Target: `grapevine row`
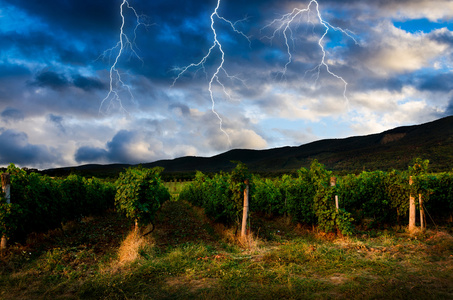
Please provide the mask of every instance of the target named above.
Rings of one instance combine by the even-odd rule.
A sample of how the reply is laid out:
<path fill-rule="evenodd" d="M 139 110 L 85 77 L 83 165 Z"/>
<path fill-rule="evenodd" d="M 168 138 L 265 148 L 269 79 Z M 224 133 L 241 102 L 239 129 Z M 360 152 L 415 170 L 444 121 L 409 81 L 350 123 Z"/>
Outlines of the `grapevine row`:
<path fill-rule="evenodd" d="M 250 191 L 251 196 L 250 207 L 251 212 L 276 216 L 289 215 L 294 222 L 310 225 L 316 225 L 322 230 L 327 232 L 337 230 L 345 234 L 351 234 L 357 225 L 364 225 L 363 220 L 370 227 L 396 225 L 406 225 L 409 205 L 409 195 L 420 195 L 424 200 L 424 207 L 433 219 L 444 220 L 451 217 L 453 213 L 453 173 L 431 174 L 427 173 L 428 161 L 417 160 L 414 166 L 403 172 L 394 170 L 389 172 L 377 171 L 339 177 L 337 183 L 334 187 L 330 186 L 331 172 L 325 169 L 323 165 L 314 160 L 309 170 L 301 167 L 296 176 L 284 175 L 278 178 L 271 179 L 252 176 Z M 207 215 L 217 221 L 230 224 L 238 220 L 242 208 L 240 199 L 244 188 L 234 190 L 231 180 L 232 174 L 226 173 L 220 173 L 210 177 L 198 171 L 194 181 L 185 187 L 179 197 L 197 206 L 203 207 Z M 339 210 L 335 207 L 335 195 L 340 199 Z M 409 176 L 413 177 L 413 184 L 409 185 Z"/>
<path fill-rule="evenodd" d="M 11 177 L 11 203 L 7 202 L 0 192 L 0 237 L 23 237 L 32 232 L 40 232 L 59 227 L 65 222 L 86 216 L 99 214 L 110 208 L 115 208 L 119 212 L 136 221 L 138 225 L 144 225 L 152 221 L 157 211 L 163 202 L 170 199 L 170 195 L 160 179 L 161 168 L 154 169 L 130 168 L 121 174 L 115 183 L 104 181 L 94 178 L 87 179 L 77 175 L 70 175 L 64 179 L 52 178 L 35 173 L 29 174 L 11 164 L 7 170 Z"/>

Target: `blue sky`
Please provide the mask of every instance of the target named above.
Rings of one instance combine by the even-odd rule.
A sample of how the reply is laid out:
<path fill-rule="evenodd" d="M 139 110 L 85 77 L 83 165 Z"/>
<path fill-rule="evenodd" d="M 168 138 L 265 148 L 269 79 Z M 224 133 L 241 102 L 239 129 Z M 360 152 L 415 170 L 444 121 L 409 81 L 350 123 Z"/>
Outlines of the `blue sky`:
<path fill-rule="evenodd" d="M 140 1 L 66 0 L 0 0 L 0 166 L 14 164 L 42 169 L 91 163 L 142 163 L 189 155 L 210 156 L 235 148 L 261 149 L 285 146 L 295 146 L 326 138 L 338 138 L 375 133 L 399 126 L 418 124 L 453 114 L 453 2 L 446 0 L 391 1 L 338 1 L 332 0 L 306 1 L 172 0 Z M 125 20 L 123 42 L 127 36 L 134 45 L 123 49 L 112 74 L 112 91 L 110 91 L 110 71 L 119 53 L 121 6 Z M 225 55 L 223 64 L 219 45 L 214 43 L 211 16 L 218 3 L 217 15 L 213 15 L 215 33 Z M 201 62 L 213 47 L 203 66 L 183 68 Z M 285 23 L 284 15 L 292 13 L 295 18 Z"/>

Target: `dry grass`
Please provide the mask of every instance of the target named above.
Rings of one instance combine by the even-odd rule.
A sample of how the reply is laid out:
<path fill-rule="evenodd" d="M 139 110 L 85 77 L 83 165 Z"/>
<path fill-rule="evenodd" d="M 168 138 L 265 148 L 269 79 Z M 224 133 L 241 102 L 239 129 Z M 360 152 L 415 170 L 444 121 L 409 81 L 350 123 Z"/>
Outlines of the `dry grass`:
<path fill-rule="evenodd" d="M 144 229 L 136 231 L 135 229 L 131 230 L 119 247 L 118 252 L 117 259 L 111 262 L 111 263 L 107 269 L 103 270 L 111 273 L 115 273 L 126 266 L 140 258 L 140 250 L 147 248 L 153 247 L 155 243 L 152 235 L 144 236 L 142 235 L 142 231 L 147 233 L 148 227 L 144 228 Z"/>
<path fill-rule="evenodd" d="M 241 240 L 235 228 L 214 224 L 205 218 L 202 210 L 190 206 L 184 202 L 168 202 L 162 208 L 153 233 L 144 237 L 133 230 L 133 224 L 111 216 L 103 221 L 97 218 L 78 224 L 64 235 L 57 231 L 54 236 L 33 242 L 49 246 L 38 253 L 33 253 L 32 249 L 21 248 L 0 260 L 0 299 L 45 299 L 54 298 L 77 299 L 203 299 L 338 299 L 453 299 L 453 236 L 446 231 L 426 231 L 415 236 L 400 232 L 382 231 L 372 234 L 343 237 L 323 234 L 304 227 L 288 224 L 286 219 L 254 216 L 251 225 L 252 231 L 245 240 Z"/>
<path fill-rule="evenodd" d="M 249 232 L 244 238 L 240 237 L 237 237 L 240 246 L 246 249 L 252 253 L 259 252 L 260 248 L 263 243 L 258 236 L 253 233 L 254 232 Z"/>
<path fill-rule="evenodd" d="M 245 238 L 240 237 L 240 229 L 234 226 L 229 227 L 219 223 L 215 223 L 210 220 L 205 214 L 203 208 L 195 207 L 187 203 L 195 213 L 197 217 L 203 220 L 203 222 L 209 224 L 213 228 L 215 232 L 224 242 L 236 245 L 246 250 L 253 252 L 257 251 L 262 243 L 258 235 L 251 231 L 247 229 L 247 234 Z"/>
<path fill-rule="evenodd" d="M 132 230 L 121 244 L 118 251 L 118 262 L 119 266 L 123 266 L 128 263 L 135 261 L 139 256 L 139 249 L 146 244 L 146 239 L 134 230 Z"/>

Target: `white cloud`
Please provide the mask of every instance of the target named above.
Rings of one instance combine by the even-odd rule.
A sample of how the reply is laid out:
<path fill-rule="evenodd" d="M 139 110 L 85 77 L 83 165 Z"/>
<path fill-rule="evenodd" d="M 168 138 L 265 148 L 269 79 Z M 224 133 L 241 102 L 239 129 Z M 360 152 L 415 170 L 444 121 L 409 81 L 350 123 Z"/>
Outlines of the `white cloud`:
<path fill-rule="evenodd" d="M 354 111 L 351 112 L 351 119 L 352 123 L 351 127 L 356 134 L 363 134 L 376 133 L 396 127 L 411 124 L 417 124 L 430 121 L 436 118 L 440 115 L 441 111 L 440 107 L 444 106 L 444 103 L 449 101 L 445 96 L 437 99 L 429 99 L 429 94 L 420 92 L 411 86 L 404 86 L 400 92 L 393 92 L 384 89 L 365 92 L 357 92 L 352 95 Z"/>
<path fill-rule="evenodd" d="M 416 124 L 426 122 L 434 119 L 431 114 L 432 110 L 427 105 L 426 101 L 409 101 L 411 102 L 404 103 L 398 106 L 395 110 L 391 110 L 383 113 L 377 113 L 371 110 L 358 110 L 355 116 L 351 118 L 352 123 L 351 128 L 356 135 L 363 135 L 373 133 L 377 133 L 400 126 L 411 124 Z"/>
<path fill-rule="evenodd" d="M 317 94 L 316 96 L 306 95 L 313 92 L 302 91 L 296 91 L 289 89 L 287 92 L 283 91 L 274 94 L 266 100 L 266 104 L 261 107 L 262 112 L 261 119 L 272 118 L 277 117 L 291 120 L 295 120 L 299 119 L 313 122 L 317 122 L 324 117 L 344 113 L 347 109 L 347 100 L 343 96 L 343 90 L 340 90 L 337 94 L 327 95 Z"/>
<path fill-rule="evenodd" d="M 236 130 L 232 132 L 229 129 L 228 132 L 231 132 L 232 147 L 235 148 L 243 148 L 258 149 L 262 149 L 266 147 L 267 146 L 267 142 L 258 134 L 252 130 L 250 129 L 242 129 L 240 130 Z"/>
<path fill-rule="evenodd" d="M 400 91 L 392 91 L 385 89 L 362 91 L 354 92 L 350 98 L 353 106 L 359 109 L 371 110 L 375 112 L 385 112 L 394 110 L 398 108 L 398 103 L 406 100 L 412 97 L 416 96 L 416 89 L 410 86 L 406 86 Z"/>
<path fill-rule="evenodd" d="M 394 25 L 387 21 L 381 23 L 375 27 L 373 40 L 366 45 L 369 51 L 366 63 L 369 69 L 382 76 L 387 76 L 396 73 L 401 73 L 413 71 L 427 67 L 434 68 L 436 63 L 445 53 L 447 46 L 429 38 L 429 34 L 419 33 L 412 34 L 392 26 Z"/>
<path fill-rule="evenodd" d="M 453 17 L 453 2 L 450 0 L 411 0 L 407 1 L 386 1 L 383 12 L 388 14 L 383 17 L 390 15 L 391 17 L 405 20 L 406 19 L 415 19 L 426 18 L 432 21 L 452 19 Z"/>
<path fill-rule="evenodd" d="M 313 132 L 311 127 L 306 128 L 300 127 L 301 128 L 289 129 L 274 128 L 273 131 L 280 135 L 279 142 L 279 146 L 286 145 L 290 146 L 294 145 L 298 146 L 302 144 L 311 142 L 319 139 Z"/>
<path fill-rule="evenodd" d="M 170 151 L 171 156 L 177 158 L 175 157 L 192 156 L 196 156 L 198 153 L 198 149 L 195 147 L 191 145 L 186 145 L 180 144 L 182 145 L 177 145 L 173 147 L 171 148 L 173 149 L 166 149 L 166 151 Z"/>

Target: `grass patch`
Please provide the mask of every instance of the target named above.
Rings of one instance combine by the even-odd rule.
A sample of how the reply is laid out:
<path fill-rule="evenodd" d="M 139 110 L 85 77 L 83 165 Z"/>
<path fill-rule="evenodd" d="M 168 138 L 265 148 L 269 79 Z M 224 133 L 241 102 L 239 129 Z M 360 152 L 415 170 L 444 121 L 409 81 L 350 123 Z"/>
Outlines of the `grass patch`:
<path fill-rule="evenodd" d="M 172 197 L 172 200 L 177 200 L 180 193 L 184 188 L 184 186 L 191 183 L 190 181 L 179 182 L 175 180 L 174 181 L 170 181 L 164 182 L 164 186 L 167 188 L 170 193 Z"/>
<path fill-rule="evenodd" d="M 233 230 L 212 223 L 204 217 L 203 211 L 193 207 L 186 203 L 170 201 L 163 206 L 157 217 L 154 232 L 146 237 L 134 235 L 133 224 L 111 212 L 103 216 L 69 224 L 64 231 L 52 231 L 45 234 L 31 236 L 26 243 L 13 245 L 0 254 L 0 299 L 47 299 L 51 298 L 80 299 L 190 299 L 273 299 L 277 298 L 292 299 L 407 299 L 444 299 L 453 298 L 453 237 L 446 231 L 427 231 L 416 236 L 410 236 L 402 232 L 384 231 L 368 236 L 359 235 L 354 237 L 340 238 L 319 234 L 309 229 L 295 226 L 284 219 L 268 219 L 257 216 L 252 217 L 252 228 L 255 235 L 252 247 L 238 243 Z"/>

